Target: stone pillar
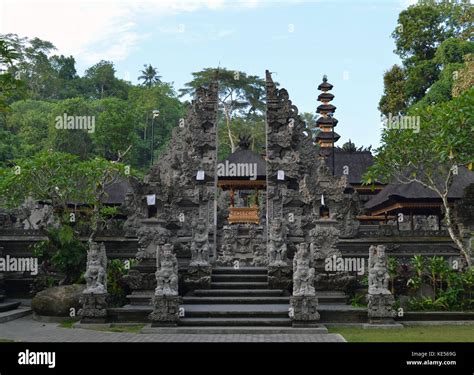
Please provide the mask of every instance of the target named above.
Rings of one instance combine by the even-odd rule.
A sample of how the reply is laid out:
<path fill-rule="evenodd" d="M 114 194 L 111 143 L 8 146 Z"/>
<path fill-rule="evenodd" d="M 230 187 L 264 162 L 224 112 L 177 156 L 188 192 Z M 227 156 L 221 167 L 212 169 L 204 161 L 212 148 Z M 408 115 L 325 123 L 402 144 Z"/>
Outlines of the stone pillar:
<path fill-rule="evenodd" d="M 148 318 L 152 321 L 152 326 L 176 326 L 179 319 L 179 312 L 180 298 L 178 295 L 178 264 L 177 259 L 173 251 L 174 246 L 168 243 L 163 246 L 157 248 L 156 255 L 157 262 L 156 281 L 157 285 L 152 303 L 153 309 Z"/>
<path fill-rule="evenodd" d="M 84 276 L 87 286 L 79 300 L 83 308 L 79 310 L 79 314 L 82 318 L 80 323 L 105 323 L 107 319 L 107 304 L 108 300 L 107 285 L 107 260 L 105 246 L 102 242 L 99 244 L 90 240 L 87 256 L 87 261 L 86 272 Z"/>
<path fill-rule="evenodd" d="M 293 321 L 293 326 L 303 326 L 314 325 L 321 318 L 317 310 L 318 304 L 318 298 L 316 297 L 314 285 L 315 271 L 313 261 L 313 255 L 306 243 L 302 243 L 298 245 L 298 249 L 293 261 L 293 294 L 290 298 L 290 304 L 291 308 L 290 315 Z"/>
<path fill-rule="evenodd" d="M 368 305 L 368 313 L 369 323 L 374 324 L 395 324 L 394 318 L 396 314 L 393 308 L 395 302 L 394 297 L 388 288 L 389 276 L 387 268 L 387 261 L 385 253 L 385 246 L 381 245 L 375 246 L 374 245 L 369 247 L 369 282 L 367 299 Z"/>

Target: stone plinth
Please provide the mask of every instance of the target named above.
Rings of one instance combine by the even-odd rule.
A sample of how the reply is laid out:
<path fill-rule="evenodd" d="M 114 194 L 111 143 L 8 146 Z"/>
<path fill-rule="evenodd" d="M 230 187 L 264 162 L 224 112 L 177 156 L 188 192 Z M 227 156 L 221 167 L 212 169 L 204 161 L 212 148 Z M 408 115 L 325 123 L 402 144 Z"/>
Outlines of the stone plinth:
<path fill-rule="evenodd" d="M 80 297 L 80 302 L 82 305 L 82 309 L 80 309 L 78 315 L 81 316 L 81 323 L 105 323 L 107 318 L 107 307 L 108 293 L 101 294 L 85 293 Z"/>
<path fill-rule="evenodd" d="M 293 321 L 293 325 L 299 326 L 310 325 L 316 323 L 320 319 L 320 315 L 317 310 L 318 304 L 318 298 L 315 296 L 291 296 L 290 299 L 291 312 L 290 316 Z"/>
<path fill-rule="evenodd" d="M 184 281 L 186 290 L 205 289 L 210 289 L 211 284 L 211 280 L 212 266 L 209 264 L 197 264 L 193 265 L 189 265 L 189 266 L 185 275 Z"/>
<path fill-rule="evenodd" d="M 372 323 L 385 324 L 394 322 L 393 318 L 395 317 L 396 313 L 393 308 L 395 301 L 393 294 L 367 294 L 368 312 L 369 322 Z"/>
<path fill-rule="evenodd" d="M 149 314 L 149 318 L 152 322 L 152 327 L 161 326 L 176 326 L 179 320 L 179 306 L 181 300 L 179 296 L 166 296 L 168 295 L 159 296 L 155 295 L 152 302 L 153 306 L 153 312 Z"/>

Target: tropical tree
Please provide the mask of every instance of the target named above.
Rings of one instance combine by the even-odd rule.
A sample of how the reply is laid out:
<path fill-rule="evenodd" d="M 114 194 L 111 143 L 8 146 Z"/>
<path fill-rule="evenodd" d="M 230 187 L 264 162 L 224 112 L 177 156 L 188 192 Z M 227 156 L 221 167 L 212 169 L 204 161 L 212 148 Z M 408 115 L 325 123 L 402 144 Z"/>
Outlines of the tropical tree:
<path fill-rule="evenodd" d="M 126 152 L 120 153 L 116 162 L 98 158 L 82 161 L 77 156 L 66 153 L 44 151 L 31 157 L 15 160 L 11 166 L 6 168 L 0 168 L 0 193 L 3 205 L 8 208 L 18 208 L 27 200 L 46 203 L 51 206 L 52 218 L 43 224 L 39 229 L 48 239 L 35 244 L 34 249 L 35 253 L 43 258 L 50 258 L 57 269 L 65 274 L 64 283 L 76 282 L 85 267 L 86 249 L 80 238 L 79 223 L 80 217 L 76 209 L 79 204 L 87 209 L 81 211 L 83 221 L 89 233 L 89 239 L 94 240 L 95 236 L 104 228 L 111 216 L 117 213 L 117 209 L 105 207 L 103 203 L 107 188 L 119 179 L 125 177 L 125 167 L 120 161 Z M 30 212 L 23 212 L 28 219 Z M 46 256 L 45 252 L 53 253 Z"/>
<path fill-rule="evenodd" d="M 201 71 L 193 73 L 193 80 L 185 84 L 185 88 L 180 90 L 181 96 L 188 95 L 194 95 L 196 90 L 202 86 L 207 86 L 213 81 L 217 80 L 219 83 L 219 105 L 220 111 L 223 115 L 227 138 L 229 143 L 231 152 L 235 152 L 237 145 L 238 131 L 233 124 L 233 119 L 237 117 L 249 119 L 261 119 L 263 115 L 265 108 L 264 98 L 265 94 L 265 81 L 257 76 L 249 75 L 240 71 L 234 71 L 223 68 L 207 68 Z"/>
<path fill-rule="evenodd" d="M 11 97 L 17 93 L 23 88 L 22 83 L 17 77 L 13 70 L 14 64 L 20 55 L 15 50 L 12 44 L 0 37 L 0 113 L 5 113 L 8 109 L 8 105 Z"/>
<path fill-rule="evenodd" d="M 452 100 L 435 105 L 421 106 L 415 106 L 409 110 L 409 114 L 419 121 L 420 126 L 417 132 L 410 129 L 395 129 L 385 128 L 382 134 L 381 146 L 377 149 L 374 165 L 369 168 L 364 178 L 365 183 L 369 184 L 375 181 L 394 182 L 405 184 L 418 183 L 434 192 L 441 199 L 447 229 L 451 238 L 459 249 L 467 264 L 471 266 L 471 255 L 468 247 L 463 241 L 458 223 L 454 219 L 452 209 L 448 197 L 455 176 L 463 166 L 471 167 L 474 160 L 474 144 L 472 140 L 474 136 L 474 87 Z"/>
<path fill-rule="evenodd" d="M 161 83 L 161 76 L 158 75 L 158 71 L 151 64 L 147 65 L 145 63 L 144 67 L 145 69 L 140 71 L 141 75 L 138 78 L 138 80 L 142 80 L 143 84 L 142 85 L 146 87 L 150 87 L 156 84 L 157 83 Z"/>

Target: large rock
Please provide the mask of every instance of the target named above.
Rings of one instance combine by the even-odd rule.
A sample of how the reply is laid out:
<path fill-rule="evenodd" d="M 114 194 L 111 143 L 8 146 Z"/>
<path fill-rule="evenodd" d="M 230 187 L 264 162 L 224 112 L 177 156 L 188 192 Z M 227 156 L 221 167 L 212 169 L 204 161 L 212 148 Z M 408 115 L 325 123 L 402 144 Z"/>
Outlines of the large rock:
<path fill-rule="evenodd" d="M 45 316 L 70 316 L 70 309 L 75 308 L 77 313 L 81 307 L 79 300 L 81 295 L 85 288 L 85 285 L 79 284 L 72 284 L 74 285 L 69 285 L 53 287 L 42 291 L 36 294 L 32 301 L 32 309 L 37 314 Z"/>

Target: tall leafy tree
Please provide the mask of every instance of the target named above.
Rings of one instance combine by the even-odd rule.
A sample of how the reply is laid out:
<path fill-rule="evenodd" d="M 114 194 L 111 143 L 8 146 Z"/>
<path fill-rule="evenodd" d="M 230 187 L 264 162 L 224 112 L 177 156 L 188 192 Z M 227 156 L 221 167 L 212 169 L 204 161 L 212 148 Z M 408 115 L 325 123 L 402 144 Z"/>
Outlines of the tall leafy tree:
<path fill-rule="evenodd" d="M 90 89 L 91 98 L 100 99 L 111 96 L 115 96 L 122 99 L 127 99 L 129 86 L 125 81 L 118 79 L 115 75 L 116 71 L 113 62 L 103 60 L 87 69 L 85 73 L 85 83 Z"/>
<path fill-rule="evenodd" d="M 445 2 L 423 1 L 409 7 L 400 13 L 398 20 L 398 26 L 392 34 L 396 47 L 395 51 L 402 61 L 402 66 L 394 65 L 384 76 L 384 93 L 379 104 L 380 111 L 385 115 L 403 113 L 412 105 L 424 98 L 426 93 L 434 88 L 435 92 L 431 98 L 436 102 L 451 99 L 448 78 L 448 74 L 442 75 L 444 69 L 456 69 L 451 64 L 462 62 L 463 55 L 467 54 L 472 48 L 473 43 L 469 38 L 474 14 L 473 7 L 467 2 Z M 440 78 L 444 83 L 434 87 L 433 86 Z"/>

